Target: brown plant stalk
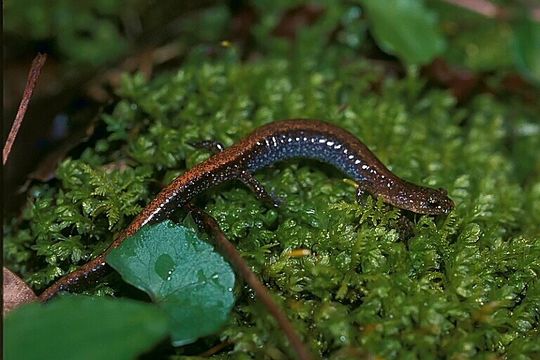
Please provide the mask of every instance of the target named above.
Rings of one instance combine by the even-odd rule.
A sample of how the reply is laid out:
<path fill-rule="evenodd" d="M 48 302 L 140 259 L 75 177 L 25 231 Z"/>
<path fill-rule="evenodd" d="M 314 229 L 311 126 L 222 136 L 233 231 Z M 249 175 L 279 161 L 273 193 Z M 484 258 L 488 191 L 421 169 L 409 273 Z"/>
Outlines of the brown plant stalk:
<path fill-rule="evenodd" d="M 4 166 L 9 156 L 14 142 L 26 112 L 36 84 L 46 60 L 47 54 L 38 54 L 33 61 L 29 72 L 22 99 L 15 118 L 5 143 L 3 150 L 3 164 Z"/>
<path fill-rule="evenodd" d="M 507 8 L 498 5 L 491 2 L 487 0 L 442 0 L 442 1 L 455 6 L 460 7 L 489 18 L 505 20 L 509 20 L 510 15 L 512 15 Z M 536 7 L 534 8 L 528 9 L 530 18 L 536 22 L 540 21 L 540 7 Z"/>
<path fill-rule="evenodd" d="M 214 239 L 216 248 L 231 264 L 239 276 L 243 278 L 246 282 L 255 292 L 258 298 L 266 307 L 270 313 L 276 320 L 297 354 L 300 360 L 310 360 L 314 357 L 302 341 L 290 321 L 273 300 L 265 286 L 251 269 L 231 242 L 227 238 L 220 228 L 216 220 L 204 211 L 190 204 L 186 205 L 196 222 L 212 235 Z"/>

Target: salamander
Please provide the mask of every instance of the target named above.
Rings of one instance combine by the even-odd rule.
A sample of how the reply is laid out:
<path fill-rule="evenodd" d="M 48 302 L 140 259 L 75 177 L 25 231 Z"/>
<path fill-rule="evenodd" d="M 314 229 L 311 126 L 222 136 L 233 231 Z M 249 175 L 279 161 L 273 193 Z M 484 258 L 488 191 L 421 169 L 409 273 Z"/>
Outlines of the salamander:
<path fill-rule="evenodd" d="M 144 225 L 164 220 L 177 208 L 182 207 L 196 196 L 207 189 L 232 179 L 238 179 L 245 183 L 260 198 L 274 205 L 279 204 L 252 175 L 256 171 L 276 162 L 292 158 L 306 158 L 318 160 L 333 165 L 358 183 L 358 197 L 366 192 L 396 207 L 421 214 L 437 215 L 449 213 L 454 205 L 444 189 L 436 189 L 416 185 L 400 178 L 391 172 L 360 140 L 346 130 L 322 121 L 305 119 L 290 119 L 273 122 L 258 128 L 242 140 L 226 149 L 216 146 L 219 151 L 207 160 L 195 166 L 176 178 L 157 195 L 113 242 L 105 252 L 57 281 L 40 295 L 40 300 L 45 301 L 61 291 L 68 290 L 82 280 L 103 272 L 107 269 L 105 259 L 109 251 L 119 246 L 128 237 L 134 234 Z M 205 142 L 206 147 L 213 143 Z"/>

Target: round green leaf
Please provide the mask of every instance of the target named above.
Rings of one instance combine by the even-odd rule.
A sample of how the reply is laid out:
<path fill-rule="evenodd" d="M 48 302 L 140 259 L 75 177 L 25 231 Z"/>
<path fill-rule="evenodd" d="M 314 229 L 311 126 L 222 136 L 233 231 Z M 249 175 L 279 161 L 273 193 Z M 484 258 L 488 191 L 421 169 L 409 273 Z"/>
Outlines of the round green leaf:
<path fill-rule="evenodd" d="M 166 315 L 153 305 L 126 299 L 115 299 L 81 296 L 66 296 L 47 304 L 35 303 L 23 306 L 8 315 L 4 324 L 4 354 L 6 359 L 132 359 L 152 348 L 156 343 L 167 335 L 168 326 Z"/>
<path fill-rule="evenodd" d="M 379 46 L 386 52 L 397 56 L 410 64 L 424 64 L 429 62 L 444 50 L 445 44 L 435 25 L 435 15 L 425 8 L 421 0 L 389 0 L 385 1 L 375 0 L 364 0 L 363 3 L 368 13 L 372 33 Z"/>
<path fill-rule="evenodd" d="M 121 274 L 125 281 L 148 293 L 168 314 L 171 324 L 171 333 L 173 344 L 178 346 L 193 342 L 198 338 L 214 333 L 219 330 L 226 320 L 234 303 L 233 288 L 235 280 L 234 273 L 229 264 L 208 244 L 198 238 L 193 230 L 166 221 L 156 225 L 146 226 L 133 236 L 125 240 L 120 247 L 112 251 L 107 258 L 107 262 Z"/>

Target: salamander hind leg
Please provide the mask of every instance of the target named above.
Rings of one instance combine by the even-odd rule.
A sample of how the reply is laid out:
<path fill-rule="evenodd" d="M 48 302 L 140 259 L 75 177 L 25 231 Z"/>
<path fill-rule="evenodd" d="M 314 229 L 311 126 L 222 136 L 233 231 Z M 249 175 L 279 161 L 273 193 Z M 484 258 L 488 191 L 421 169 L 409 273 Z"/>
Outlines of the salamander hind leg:
<path fill-rule="evenodd" d="M 277 208 L 282 202 L 276 195 L 271 193 L 267 191 L 261 183 L 247 171 L 242 171 L 239 176 L 239 180 L 243 182 L 249 189 L 253 191 L 256 197 L 271 207 Z"/>

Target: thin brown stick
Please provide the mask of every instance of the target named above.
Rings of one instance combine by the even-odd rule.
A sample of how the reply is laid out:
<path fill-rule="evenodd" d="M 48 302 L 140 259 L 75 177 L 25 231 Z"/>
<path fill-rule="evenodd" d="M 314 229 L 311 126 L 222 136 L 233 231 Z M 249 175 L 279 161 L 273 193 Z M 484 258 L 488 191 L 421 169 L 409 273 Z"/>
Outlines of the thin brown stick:
<path fill-rule="evenodd" d="M 267 289 L 258 278 L 257 276 L 250 268 L 233 245 L 221 230 L 216 220 L 202 210 L 190 204 L 186 205 L 196 221 L 200 223 L 214 238 L 216 247 L 231 264 L 236 271 L 255 292 L 258 298 L 267 308 L 270 313 L 276 320 L 288 339 L 297 354 L 299 359 L 304 360 L 310 360 L 314 358 L 300 338 L 293 326 L 271 297 Z"/>
<path fill-rule="evenodd" d="M 498 6 L 486 0 L 442 0 L 450 4 L 467 9 L 473 12 L 477 13 L 486 17 L 493 18 L 497 17 L 499 14 L 499 10 Z"/>
<path fill-rule="evenodd" d="M 204 352 L 197 355 L 199 357 L 209 357 L 219 352 L 228 346 L 229 346 L 233 343 L 227 340 L 226 341 L 220 342 L 220 343 L 205 351 Z"/>
<path fill-rule="evenodd" d="M 487 0 L 442 0 L 442 1 L 452 5 L 460 7 L 489 18 L 498 19 L 508 20 L 510 13 L 506 8 L 497 5 Z M 530 18 L 535 21 L 540 21 L 540 8 L 537 7 L 530 9 Z"/>
<path fill-rule="evenodd" d="M 47 54 L 38 54 L 33 61 L 29 72 L 22 99 L 15 118 L 3 149 L 3 164 L 5 165 L 11 151 L 14 142 L 26 112 L 36 84 L 46 60 Z"/>

